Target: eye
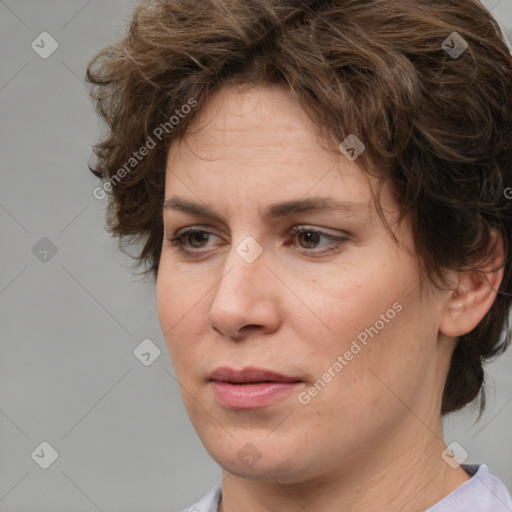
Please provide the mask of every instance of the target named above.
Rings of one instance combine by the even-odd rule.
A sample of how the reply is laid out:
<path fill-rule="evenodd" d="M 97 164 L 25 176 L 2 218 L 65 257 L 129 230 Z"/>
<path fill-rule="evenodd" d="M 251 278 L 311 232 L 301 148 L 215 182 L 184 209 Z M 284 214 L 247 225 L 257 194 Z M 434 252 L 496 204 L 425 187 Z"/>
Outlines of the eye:
<path fill-rule="evenodd" d="M 286 243 L 285 246 L 295 245 L 302 252 L 312 255 L 322 255 L 339 250 L 344 242 L 349 238 L 347 234 L 341 235 L 337 235 L 324 231 L 312 226 L 295 226 L 290 231 L 294 243 Z M 169 243 L 177 248 L 180 252 L 185 253 L 191 256 L 203 254 L 203 249 L 213 246 L 215 238 L 221 238 L 205 227 L 197 226 L 190 226 L 180 230 L 172 237 L 168 239 Z"/>
<path fill-rule="evenodd" d="M 208 246 L 207 244 L 210 240 L 210 236 L 216 236 L 211 232 L 203 228 L 197 227 L 187 227 L 177 232 L 174 237 L 168 239 L 168 241 L 182 251 L 201 249 Z"/>
<path fill-rule="evenodd" d="M 340 247 L 342 243 L 349 238 L 345 235 L 336 235 L 323 231 L 311 226 L 294 226 L 291 231 L 292 233 L 297 239 L 301 248 L 306 250 L 307 252 L 311 252 L 316 249 L 327 247 L 328 251 L 319 251 L 322 252 L 329 252 L 332 250 L 336 250 Z"/>

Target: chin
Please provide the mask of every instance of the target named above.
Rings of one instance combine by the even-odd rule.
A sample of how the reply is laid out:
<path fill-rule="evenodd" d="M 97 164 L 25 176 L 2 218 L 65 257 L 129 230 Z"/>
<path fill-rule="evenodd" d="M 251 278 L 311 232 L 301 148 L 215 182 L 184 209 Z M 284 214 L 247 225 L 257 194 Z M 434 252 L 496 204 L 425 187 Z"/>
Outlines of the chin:
<path fill-rule="evenodd" d="M 242 441 L 230 438 L 225 444 L 212 442 L 204 445 L 210 455 L 222 469 L 239 477 L 263 482 L 287 484 L 295 484 L 312 477 L 311 472 L 311 464 L 304 458 L 297 457 L 301 454 L 297 450 L 298 443 L 291 443 L 287 446 L 276 438 L 272 443 L 259 436 L 257 437 L 263 441 L 250 442 L 245 437 Z"/>

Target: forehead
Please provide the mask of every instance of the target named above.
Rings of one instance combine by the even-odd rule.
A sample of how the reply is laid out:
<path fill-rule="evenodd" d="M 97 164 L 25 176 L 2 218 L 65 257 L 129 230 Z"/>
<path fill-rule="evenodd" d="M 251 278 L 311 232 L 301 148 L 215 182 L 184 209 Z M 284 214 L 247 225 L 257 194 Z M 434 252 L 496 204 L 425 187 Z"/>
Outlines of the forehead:
<path fill-rule="evenodd" d="M 212 151 L 214 146 L 221 141 L 228 143 L 231 138 L 237 134 L 241 137 L 248 134 L 252 136 L 257 135 L 259 140 L 266 140 L 269 147 L 284 145 L 299 148 L 301 143 L 306 139 L 311 142 L 313 138 L 317 144 L 321 145 L 321 140 L 309 119 L 290 90 L 282 86 L 228 86 L 220 89 L 213 94 L 199 112 L 187 131 L 186 137 L 188 141 L 197 145 L 204 145 Z M 206 127 L 209 134 L 208 141 L 203 135 Z"/>
<path fill-rule="evenodd" d="M 323 140 L 289 89 L 275 87 L 227 88 L 218 90 L 198 114 L 182 139 L 173 142 L 169 150 L 167 165 L 167 186 L 183 188 L 185 182 L 193 188 L 204 186 L 211 190 L 223 187 L 238 187 L 238 192 L 254 195 L 260 192 L 276 199 L 288 190 L 301 196 L 311 192 L 324 196 L 343 192 L 343 199 L 368 199 L 368 176 L 356 162 L 351 162 L 340 153 L 335 145 Z"/>

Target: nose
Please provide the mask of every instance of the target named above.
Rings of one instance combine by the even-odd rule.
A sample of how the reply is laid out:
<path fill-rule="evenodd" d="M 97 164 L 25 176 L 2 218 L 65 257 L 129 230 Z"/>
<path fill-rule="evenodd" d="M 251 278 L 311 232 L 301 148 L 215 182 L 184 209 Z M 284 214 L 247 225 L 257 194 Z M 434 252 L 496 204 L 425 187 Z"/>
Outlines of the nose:
<path fill-rule="evenodd" d="M 239 341 L 251 333 L 270 334 L 279 328 L 281 315 L 279 309 L 279 282 L 267 266 L 264 252 L 254 261 L 248 264 L 233 248 L 227 257 L 224 269 L 224 273 L 214 292 L 214 297 L 209 310 L 208 323 L 217 334 Z"/>

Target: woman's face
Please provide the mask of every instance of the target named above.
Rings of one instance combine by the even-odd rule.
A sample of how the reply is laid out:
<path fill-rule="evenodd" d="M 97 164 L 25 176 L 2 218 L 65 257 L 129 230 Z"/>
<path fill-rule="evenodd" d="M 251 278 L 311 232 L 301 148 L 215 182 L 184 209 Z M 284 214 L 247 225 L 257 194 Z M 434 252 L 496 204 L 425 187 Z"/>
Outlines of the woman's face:
<path fill-rule="evenodd" d="M 368 176 L 340 152 L 327 150 L 289 91 L 280 88 L 253 88 L 244 92 L 228 87 L 215 94 L 194 124 L 201 129 L 169 148 L 165 194 L 163 245 L 157 282 L 158 315 L 190 418 L 209 454 L 226 470 L 243 477 L 284 482 L 300 482 L 330 472 L 342 472 L 355 465 L 394 458 L 393 446 L 406 447 L 437 432 L 440 421 L 439 406 L 449 358 L 446 340 L 440 344 L 438 328 L 446 292 L 422 290 L 419 285 L 419 266 L 408 221 L 396 224 L 397 206 L 386 188 L 381 201 L 401 246 L 394 243 L 375 211 Z M 183 246 L 168 242 L 179 235 Z M 193 228 L 195 233 L 183 234 L 184 228 Z M 266 375 L 255 368 L 281 375 Z"/>

